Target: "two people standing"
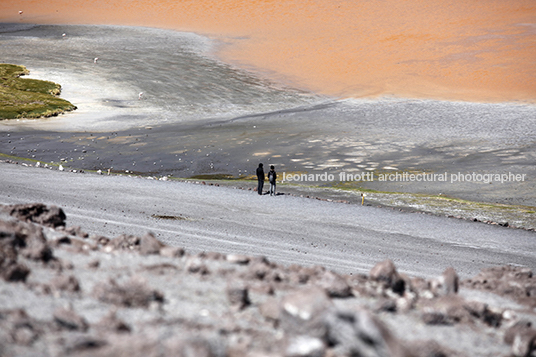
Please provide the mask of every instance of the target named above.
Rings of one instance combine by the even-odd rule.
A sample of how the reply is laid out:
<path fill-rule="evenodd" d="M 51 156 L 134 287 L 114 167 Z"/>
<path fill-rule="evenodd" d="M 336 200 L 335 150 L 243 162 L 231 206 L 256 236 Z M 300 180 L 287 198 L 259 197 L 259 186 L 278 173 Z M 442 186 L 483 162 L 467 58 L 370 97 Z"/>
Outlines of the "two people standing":
<path fill-rule="evenodd" d="M 267 175 L 268 176 L 268 180 L 270 184 L 270 192 L 269 190 L 270 195 L 276 195 L 276 186 L 277 174 L 275 171 L 275 167 L 271 164 L 270 169 L 270 170 Z M 262 195 L 265 177 L 264 171 L 262 162 L 260 163 L 256 171 L 258 182 L 258 184 L 257 191 L 259 195 Z"/>

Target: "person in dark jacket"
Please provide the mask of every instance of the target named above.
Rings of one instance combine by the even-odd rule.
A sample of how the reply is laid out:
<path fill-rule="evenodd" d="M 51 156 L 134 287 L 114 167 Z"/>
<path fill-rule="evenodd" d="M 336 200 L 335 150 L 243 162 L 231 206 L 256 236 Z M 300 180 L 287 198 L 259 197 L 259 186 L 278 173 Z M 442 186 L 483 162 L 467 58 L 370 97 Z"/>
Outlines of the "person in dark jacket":
<path fill-rule="evenodd" d="M 268 173 L 268 178 L 270 185 L 270 196 L 275 195 L 276 195 L 276 183 L 277 175 L 275 171 L 275 167 L 272 165 L 270 166 L 270 170 Z"/>
<path fill-rule="evenodd" d="M 257 169 L 256 168 L 256 173 L 258 181 L 258 184 L 257 191 L 259 195 L 262 195 L 263 188 L 265 177 L 265 176 L 262 163 L 259 163 L 259 165 Z"/>

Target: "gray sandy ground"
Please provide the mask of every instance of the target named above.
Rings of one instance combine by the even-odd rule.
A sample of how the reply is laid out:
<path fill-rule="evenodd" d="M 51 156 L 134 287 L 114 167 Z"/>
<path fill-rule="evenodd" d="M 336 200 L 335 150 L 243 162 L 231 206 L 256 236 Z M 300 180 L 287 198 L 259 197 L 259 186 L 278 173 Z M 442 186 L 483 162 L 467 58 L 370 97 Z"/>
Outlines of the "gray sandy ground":
<path fill-rule="evenodd" d="M 210 53 L 217 44 L 201 36 L 153 29 L 92 26 L 41 26 L 2 24 L 0 55 L 3 61 L 26 65 L 36 77 L 49 79 L 64 84 L 63 96 L 79 107 L 77 111 L 60 117 L 36 121 L 21 120 L 0 123 L 0 153 L 62 163 L 75 168 L 127 170 L 147 174 L 171 174 L 181 177 L 222 174 L 236 176 L 252 173 L 258 162 L 276 165 L 279 172 L 340 173 L 424 172 L 456 174 L 514 173 L 527 175 L 525 181 L 504 183 L 462 182 L 366 182 L 357 185 L 377 190 L 442 194 L 479 201 L 536 206 L 535 184 L 536 164 L 536 106 L 520 104 L 485 104 L 395 99 L 338 101 L 286 88 L 280 88 L 251 74 L 218 62 Z M 144 100 L 138 100 L 138 92 L 144 92 Z"/>
<path fill-rule="evenodd" d="M 389 258 L 393 260 L 402 272 L 417 276 L 436 276 L 449 266 L 453 266 L 462 278 L 473 276 L 484 267 L 509 264 L 536 269 L 535 233 L 531 232 L 413 213 L 405 213 L 372 207 L 311 200 L 284 195 L 274 197 L 258 195 L 251 191 L 167 181 L 159 181 L 123 176 L 103 176 L 30 168 L 19 165 L 0 164 L 0 204 L 39 202 L 61 206 L 69 217 L 68 225 L 81 225 L 89 233 L 114 237 L 120 233 L 133 234 L 150 230 L 163 242 L 196 252 L 211 251 L 267 256 L 271 260 L 283 264 L 319 264 L 342 273 L 367 272 L 375 262 Z M 158 216 L 167 216 L 178 219 L 163 219 Z"/>

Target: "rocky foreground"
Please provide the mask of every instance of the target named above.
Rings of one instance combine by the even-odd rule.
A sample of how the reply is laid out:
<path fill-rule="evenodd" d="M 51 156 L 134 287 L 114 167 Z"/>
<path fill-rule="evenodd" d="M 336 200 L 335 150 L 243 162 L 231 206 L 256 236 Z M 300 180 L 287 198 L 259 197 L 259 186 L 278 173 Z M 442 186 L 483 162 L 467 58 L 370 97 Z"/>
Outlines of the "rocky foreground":
<path fill-rule="evenodd" d="M 510 266 L 488 268 L 472 279 L 460 281 L 454 269 L 448 267 L 442 276 L 429 280 L 400 274 L 391 261 L 380 262 L 366 275 L 341 275 L 319 266 L 282 266 L 263 258 L 207 252 L 192 256 L 179 247 L 165 246 L 150 233 L 139 237 L 122 235 L 112 239 L 85 233 L 78 227 L 67 227 L 65 213 L 59 207 L 31 204 L 0 207 L 0 356 L 234 356 L 394 356 L 398 357 L 481 356 L 536 356 L 536 331 L 532 326 L 536 321 L 536 279 L 529 269 Z"/>

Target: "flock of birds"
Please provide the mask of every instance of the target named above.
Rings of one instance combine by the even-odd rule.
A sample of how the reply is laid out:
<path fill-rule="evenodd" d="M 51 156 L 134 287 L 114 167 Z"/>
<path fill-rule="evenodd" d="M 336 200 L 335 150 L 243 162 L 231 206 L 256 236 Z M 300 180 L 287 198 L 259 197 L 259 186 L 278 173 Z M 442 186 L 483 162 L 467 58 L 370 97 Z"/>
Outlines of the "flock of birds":
<path fill-rule="evenodd" d="M 141 91 L 138 95 L 138 100 L 140 100 L 144 99 L 144 93 L 142 92 Z M 22 20 L 22 16 L 24 12 L 21 10 L 18 12 L 21 20 Z M 97 63 L 99 59 L 98 57 L 95 57 L 93 61 L 95 65 Z M 63 32 L 62 37 L 66 37 L 66 33 L 64 33 Z"/>

